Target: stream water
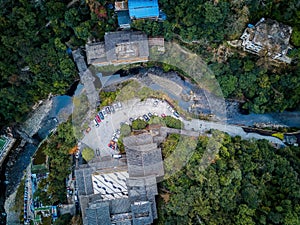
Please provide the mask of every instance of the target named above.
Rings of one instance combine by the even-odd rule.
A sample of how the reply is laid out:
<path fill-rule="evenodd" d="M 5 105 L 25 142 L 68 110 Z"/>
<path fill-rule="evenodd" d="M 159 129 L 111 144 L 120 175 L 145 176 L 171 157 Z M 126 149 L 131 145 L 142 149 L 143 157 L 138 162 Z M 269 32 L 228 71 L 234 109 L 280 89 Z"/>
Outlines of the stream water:
<path fill-rule="evenodd" d="M 35 153 L 40 142 L 47 137 L 52 130 L 60 123 L 64 122 L 69 116 L 72 112 L 72 97 L 65 95 L 53 97 L 53 104 L 52 108 L 48 114 L 42 122 L 42 126 L 38 131 L 32 138 L 33 144 L 27 142 L 21 150 L 16 153 L 16 149 L 12 149 L 3 164 L 0 170 L 0 224 L 6 224 L 6 214 L 4 210 L 4 206 L 5 200 L 9 195 L 13 193 L 20 182 L 24 174 L 25 170 L 30 163 L 31 162 L 31 158 Z"/>

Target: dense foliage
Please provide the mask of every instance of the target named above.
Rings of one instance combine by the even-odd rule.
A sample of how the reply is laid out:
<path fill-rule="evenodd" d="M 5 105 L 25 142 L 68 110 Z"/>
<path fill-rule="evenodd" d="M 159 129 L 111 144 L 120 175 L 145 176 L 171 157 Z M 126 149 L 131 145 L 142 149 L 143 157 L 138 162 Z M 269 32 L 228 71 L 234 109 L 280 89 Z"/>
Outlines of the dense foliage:
<path fill-rule="evenodd" d="M 272 111 L 282 111 L 288 109 L 294 109 L 299 105 L 300 99 L 300 84 L 299 80 L 300 66 L 299 60 L 300 56 L 300 6 L 298 0 L 284 1 L 277 1 L 269 0 L 263 1 L 257 0 L 227 1 L 181 0 L 177 1 L 161 0 L 159 2 L 168 19 L 164 22 L 146 21 L 137 21 L 132 25 L 137 29 L 144 30 L 149 36 L 163 36 L 168 40 L 175 38 L 179 40 L 181 44 L 199 54 L 209 65 L 220 84 L 224 97 L 236 99 L 246 102 L 243 107 L 253 112 L 260 113 Z M 290 54 L 294 61 L 292 65 L 275 67 L 267 57 L 261 57 L 249 54 L 243 54 L 236 49 L 230 50 L 233 55 L 229 59 L 218 63 L 215 59 L 217 50 L 221 44 L 229 49 L 225 41 L 239 39 L 248 22 L 254 24 L 262 17 L 270 18 L 291 26 L 293 29 L 291 40 L 291 44 L 295 47 Z"/>
<path fill-rule="evenodd" d="M 207 158 L 210 160 L 208 168 L 203 168 L 202 158 L 205 154 L 209 139 L 203 136 L 199 137 L 199 142 L 197 148 L 184 169 L 174 175 L 169 179 L 160 184 L 160 188 L 164 201 L 160 200 L 159 212 L 160 212 L 158 224 L 208 224 L 206 225 L 225 224 L 249 225 L 254 224 L 282 224 L 291 225 L 300 224 L 300 184 L 299 180 L 300 166 L 300 148 L 296 147 L 279 149 L 275 149 L 266 140 L 254 141 L 249 141 L 243 140 L 239 137 L 231 137 L 220 132 L 216 132 L 210 141 L 222 138 L 223 142 L 218 144 L 220 149 L 219 153 L 215 157 Z M 176 135 L 171 135 L 163 146 L 163 152 L 171 152 L 181 136 Z"/>
<path fill-rule="evenodd" d="M 50 137 L 44 149 L 45 154 L 48 156 L 49 164 L 49 168 L 50 172 L 48 177 L 40 182 L 37 190 L 34 196 L 40 199 L 44 205 L 49 205 L 61 203 L 66 203 L 66 188 L 65 181 L 71 172 L 72 163 L 71 158 L 69 154 L 70 149 L 76 145 L 76 140 L 74 136 L 72 123 L 69 120 L 67 123 L 61 124 L 58 128 L 56 133 Z"/>
<path fill-rule="evenodd" d="M 42 1 L 26 1 L 22 0 L 10 1 L 5 0 L 1 1 L 0 20 L 0 76 L 1 80 L 0 87 L 0 100 L 1 104 L 0 113 L 0 126 L 8 122 L 21 121 L 34 103 L 41 99 L 46 97 L 50 93 L 63 95 L 77 76 L 76 68 L 71 56 L 66 51 L 68 47 L 72 48 L 84 44 L 87 38 L 92 34 L 98 38 L 103 38 L 104 31 L 114 29 L 112 25 L 114 21 L 109 20 L 105 17 L 103 18 L 95 12 L 91 12 L 88 4 L 84 1 L 73 1 L 72 4 L 68 4 L 69 1 L 56 0 Z"/>
<path fill-rule="evenodd" d="M 300 98 L 299 96 L 300 90 L 300 66 L 297 67 L 287 66 L 283 68 L 276 68 L 275 70 L 271 71 L 266 68 L 258 66 L 253 56 L 243 58 L 242 60 L 238 55 L 235 55 L 228 59 L 227 63 L 211 63 L 209 66 L 213 71 L 221 87 L 225 98 L 237 98 L 246 102 L 242 107 L 256 113 L 264 113 L 270 111 L 281 111 L 298 107 Z"/>
<path fill-rule="evenodd" d="M 132 124 L 132 129 L 135 130 L 141 130 L 146 128 L 147 124 L 147 122 L 145 120 L 141 119 L 137 119 L 133 121 Z"/>

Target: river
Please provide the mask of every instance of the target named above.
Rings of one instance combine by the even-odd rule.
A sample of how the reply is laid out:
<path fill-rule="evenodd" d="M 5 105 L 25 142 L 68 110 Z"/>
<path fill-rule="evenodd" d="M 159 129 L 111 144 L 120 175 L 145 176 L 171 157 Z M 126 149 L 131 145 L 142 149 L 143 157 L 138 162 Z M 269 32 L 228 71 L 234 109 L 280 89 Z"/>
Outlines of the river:
<path fill-rule="evenodd" d="M 26 143 L 24 147 L 20 149 L 13 149 L 9 154 L 3 164 L 0 173 L 0 224 L 6 224 L 6 217 L 5 213 L 4 208 L 5 199 L 15 191 L 22 178 L 24 174 L 24 170 L 27 168 L 31 161 L 31 158 L 36 151 L 39 144 L 42 140 L 46 138 L 53 129 L 60 123 L 65 122 L 67 118 L 71 115 L 72 111 L 72 97 L 65 95 L 53 97 L 53 104 L 51 110 L 42 122 L 42 126 L 38 131 L 32 138 L 33 143 Z"/>

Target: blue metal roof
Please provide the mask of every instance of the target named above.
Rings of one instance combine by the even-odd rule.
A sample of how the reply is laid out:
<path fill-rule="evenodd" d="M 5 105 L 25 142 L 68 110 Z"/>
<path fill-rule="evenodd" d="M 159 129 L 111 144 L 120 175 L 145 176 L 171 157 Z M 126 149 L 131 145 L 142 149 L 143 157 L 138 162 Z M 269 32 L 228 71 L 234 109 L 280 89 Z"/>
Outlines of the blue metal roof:
<path fill-rule="evenodd" d="M 118 22 L 119 26 L 130 24 L 131 22 L 128 11 L 119 11 L 118 13 L 117 11 L 118 18 Z"/>
<path fill-rule="evenodd" d="M 131 18 L 142 19 L 140 18 L 158 17 L 159 15 L 159 13 L 158 0 L 128 0 L 128 2 L 129 14 Z"/>

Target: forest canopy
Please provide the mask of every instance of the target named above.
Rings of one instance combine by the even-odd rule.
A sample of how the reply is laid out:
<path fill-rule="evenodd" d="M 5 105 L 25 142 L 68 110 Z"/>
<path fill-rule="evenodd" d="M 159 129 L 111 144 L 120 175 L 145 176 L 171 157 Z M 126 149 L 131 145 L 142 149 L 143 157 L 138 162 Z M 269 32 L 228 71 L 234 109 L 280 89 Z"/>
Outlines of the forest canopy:
<path fill-rule="evenodd" d="M 208 141 L 208 137 L 202 136 L 199 137 L 197 148 L 185 167 L 175 175 L 159 184 L 161 197 L 159 201 L 159 217 L 158 224 L 205 224 L 209 225 L 222 224 L 250 225 L 259 224 L 279 224 L 294 225 L 300 223 L 300 191 L 299 173 L 300 171 L 300 147 L 289 147 L 278 149 L 274 148 L 266 140 L 250 141 L 243 140 L 239 137 L 231 137 L 220 132 L 214 132 L 214 137 L 222 136 L 223 141 L 220 145 L 219 153 L 212 159 L 210 165 L 204 170 L 200 170 L 201 160 L 206 150 Z M 163 155 L 172 153 L 172 149 L 174 149 L 174 143 L 177 144 L 181 136 L 172 134 L 163 145 Z"/>

